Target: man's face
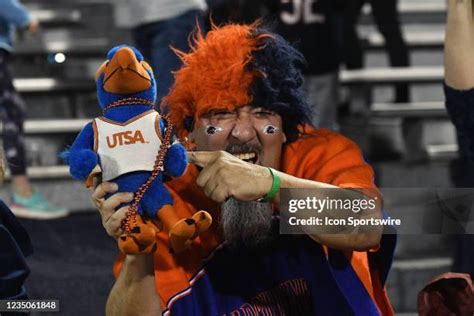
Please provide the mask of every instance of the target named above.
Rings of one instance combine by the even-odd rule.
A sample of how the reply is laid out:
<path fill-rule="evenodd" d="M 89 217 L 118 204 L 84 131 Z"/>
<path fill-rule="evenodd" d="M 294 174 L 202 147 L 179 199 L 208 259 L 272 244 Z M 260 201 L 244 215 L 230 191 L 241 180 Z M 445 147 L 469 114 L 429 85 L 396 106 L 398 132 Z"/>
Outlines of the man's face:
<path fill-rule="evenodd" d="M 210 112 L 196 120 L 194 128 L 190 136 L 191 141 L 196 145 L 196 149 L 200 151 L 215 151 L 224 150 L 248 162 L 279 169 L 281 152 L 283 143 L 286 142 L 286 137 L 283 132 L 282 119 L 278 114 L 260 107 L 243 106 L 232 111 L 222 110 L 216 110 Z"/>
<path fill-rule="evenodd" d="M 196 146 L 196 150 L 203 151 L 213 151 L 224 150 L 245 161 L 277 169 L 279 168 L 282 146 L 286 139 L 282 125 L 282 118 L 277 114 L 263 108 L 244 106 L 233 111 L 221 110 L 212 111 L 197 120 L 190 138 Z M 269 203 L 251 202 L 241 202 L 231 198 L 221 206 L 221 213 L 220 224 L 227 242 L 232 246 L 257 247 L 263 245 L 271 239 L 272 217 L 272 208 Z"/>

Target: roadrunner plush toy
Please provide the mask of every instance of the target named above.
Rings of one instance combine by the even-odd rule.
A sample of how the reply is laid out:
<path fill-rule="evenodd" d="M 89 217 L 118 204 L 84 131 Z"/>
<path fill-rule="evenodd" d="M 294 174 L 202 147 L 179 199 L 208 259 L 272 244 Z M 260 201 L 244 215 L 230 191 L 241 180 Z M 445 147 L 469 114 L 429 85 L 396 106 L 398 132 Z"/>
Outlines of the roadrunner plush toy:
<path fill-rule="evenodd" d="M 169 242 L 172 251 L 180 252 L 190 245 L 196 237 L 211 225 L 211 217 L 206 211 L 200 211 L 191 218 L 179 219 L 173 208 L 173 199 L 163 183 L 163 173 L 172 177 L 180 177 L 184 172 L 187 165 L 186 151 L 180 143 L 170 144 L 172 126 L 153 109 L 156 99 L 156 84 L 151 68 L 143 59 L 141 53 L 131 46 L 117 46 L 109 51 L 106 62 L 101 65 L 96 74 L 96 81 L 99 104 L 103 110 L 103 116 L 96 118 L 85 126 L 68 152 L 67 157 L 71 175 L 76 179 L 86 181 L 87 186 L 92 185 L 92 178 L 100 174 L 103 181 L 111 181 L 118 184 L 119 192 L 135 192 L 134 198 L 122 226 L 125 233 L 118 240 L 120 250 L 127 254 L 148 254 L 156 249 L 155 234 L 163 228 L 169 232 Z"/>

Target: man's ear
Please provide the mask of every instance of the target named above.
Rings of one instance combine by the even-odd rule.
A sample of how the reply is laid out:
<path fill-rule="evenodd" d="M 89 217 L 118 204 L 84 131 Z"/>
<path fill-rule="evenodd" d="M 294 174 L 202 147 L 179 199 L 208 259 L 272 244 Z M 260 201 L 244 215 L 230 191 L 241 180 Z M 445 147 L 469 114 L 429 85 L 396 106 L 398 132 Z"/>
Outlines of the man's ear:
<path fill-rule="evenodd" d="M 287 142 L 287 138 L 285 133 L 282 131 L 283 141 L 283 143 L 286 143 Z"/>

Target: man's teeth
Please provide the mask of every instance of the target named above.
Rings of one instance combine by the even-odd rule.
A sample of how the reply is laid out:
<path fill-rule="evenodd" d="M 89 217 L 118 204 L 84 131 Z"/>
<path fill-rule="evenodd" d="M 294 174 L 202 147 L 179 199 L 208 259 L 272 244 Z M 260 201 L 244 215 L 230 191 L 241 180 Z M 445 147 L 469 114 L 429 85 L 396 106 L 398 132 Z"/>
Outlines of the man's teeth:
<path fill-rule="evenodd" d="M 251 152 L 253 153 L 247 153 L 235 154 L 236 157 L 242 160 L 247 160 L 255 158 L 255 153 Z"/>

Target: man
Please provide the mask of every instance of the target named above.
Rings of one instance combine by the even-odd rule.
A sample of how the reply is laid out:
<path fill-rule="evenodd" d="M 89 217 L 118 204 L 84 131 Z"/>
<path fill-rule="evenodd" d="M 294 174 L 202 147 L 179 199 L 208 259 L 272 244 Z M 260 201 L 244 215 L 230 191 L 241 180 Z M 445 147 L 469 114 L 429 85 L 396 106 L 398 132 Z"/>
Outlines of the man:
<path fill-rule="evenodd" d="M 3 124 L 3 146 L 5 151 L 5 155 L 12 175 L 13 193 L 11 209 L 18 216 L 39 219 L 48 219 L 66 216 L 69 212 L 64 209 L 54 207 L 37 192 L 33 188 L 26 174 L 26 155 L 24 145 L 23 125 L 25 113 L 25 105 L 19 94 L 16 92 L 12 82 L 12 77 L 8 68 L 8 62 L 13 51 L 13 35 L 16 28 L 25 28 L 30 32 L 36 32 L 38 28 L 38 24 L 36 20 L 29 15 L 26 9 L 16 0 L 0 0 L 0 52 L 0 118 Z"/>
<path fill-rule="evenodd" d="M 445 50 L 445 84 L 446 106 L 451 119 L 456 127 L 460 156 L 453 164 L 453 178 L 457 187 L 473 187 L 474 165 L 474 115 L 473 111 L 474 105 L 474 24 L 472 0 L 449 0 L 448 5 L 448 17 Z M 474 235 L 457 236 L 457 243 L 453 267 L 453 271 L 467 273 L 474 277 L 474 258 L 472 251 L 474 244 Z"/>
<path fill-rule="evenodd" d="M 372 15 L 379 31 L 383 36 L 389 57 L 391 67 L 406 67 L 410 65 L 409 51 L 402 34 L 398 9 L 398 0 L 379 1 L 375 0 L 346 0 L 344 12 L 344 44 L 343 51 L 345 62 L 348 69 L 362 69 L 364 65 L 363 48 L 361 43 L 357 34 L 357 21 L 361 10 L 364 4 L 369 2 L 372 10 Z M 395 85 L 396 88 L 394 101 L 397 103 L 408 103 L 410 99 L 409 88 L 408 84 L 404 82 Z"/>
<path fill-rule="evenodd" d="M 357 23 L 361 10 L 366 3 L 370 4 L 373 19 L 379 31 L 383 37 L 389 60 L 391 67 L 406 67 L 410 66 L 410 55 L 408 47 L 403 37 L 398 8 L 399 0 L 387 0 L 383 1 L 373 0 L 343 0 L 344 4 L 343 41 L 342 49 L 344 62 L 348 70 L 358 70 L 363 69 L 365 65 L 364 58 L 364 49 L 357 33 Z M 423 128 L 421 121 L 417 118 L 404 118 L 402 124 L 402 130 L 405 148 L 404 161 L 411 162 L 423 161 L 426 157 L 421 143 Z M 367 117 L 369 113 L 371 104 L 367 104 L 367 96 L 370 91 L 371 87 L 364 84 L 355 84 L 350 89 L 350 109 L 352 113 Z M 411 103 L 409 82 L 401 82 L 394 85 L 394 97 L 393 102 L 398 103 Z M 379 157 L 384 159 L 391 158 L 391 159 L 399 157 L 399 154 L 395 152 L 385 152 L 379 149 L 378 151 L 384 153 Z M 374 152 L 372 158 L 377 159 L 378 153 Z"/>
<path fill-rule="evenodd" d="M 344 137 L 324 129 L 315 131 L 306 125 L 309 119 L 302 89 L 302 73 L 295 67 L 302 62 L 302 56 L 279 36 L 252 25 L 229 25 L 209 31 L 205 39 L 198 34 L 190 54 L 180 53 L 184 65 L 175 75 L 175 84 L 164 102 L 181 138 L 188 138 L 190 164 L 185 175 L 168 183 L 179 215 L 193 214 L 200 208 L 213 213 L 215 224 L 186 251 L 179 254 L 169 254 L 166 233 L 162 232 L 157 236 L 158 250 L 153 256 L 120 256 L 113 269 L 118 277 L 109 297 L 106 309 L 108 315 L 155 315 L 159 313 L 178 315 L 252 315 L 260 313 L 271 315 L 392 315 L 392 309 L 383 289 L 387 270 L 379 263 L 391 256 L 380 242 L 380 232 L 355 232 L 347 227 L 347 234 L 314 234 L 306 236 L 289 236 L 275 234 L 273 229 L 276 218 L 271 210 L 279 205 L 275 188 L 299 188 L 345 188 L 374 189 L 372 169 L 365 163 L 357 146 Z M 114 183 L 102 183 L 95 190 L 93 198 L 100 210 L 104 226 L 108 234 L 116 238 L 123 232 L 119 226 L 128 208 L 115 209 L 130 202 L 134 195 L 118 193 L 104 201 L 105 194 L 115 192 L 117 188 Z M 330 198 L 363 199 L 367 198 L 356 190 L 332 190 Z M 380 217 L 380 211 L 378 207 L 372 217 Z"/>

